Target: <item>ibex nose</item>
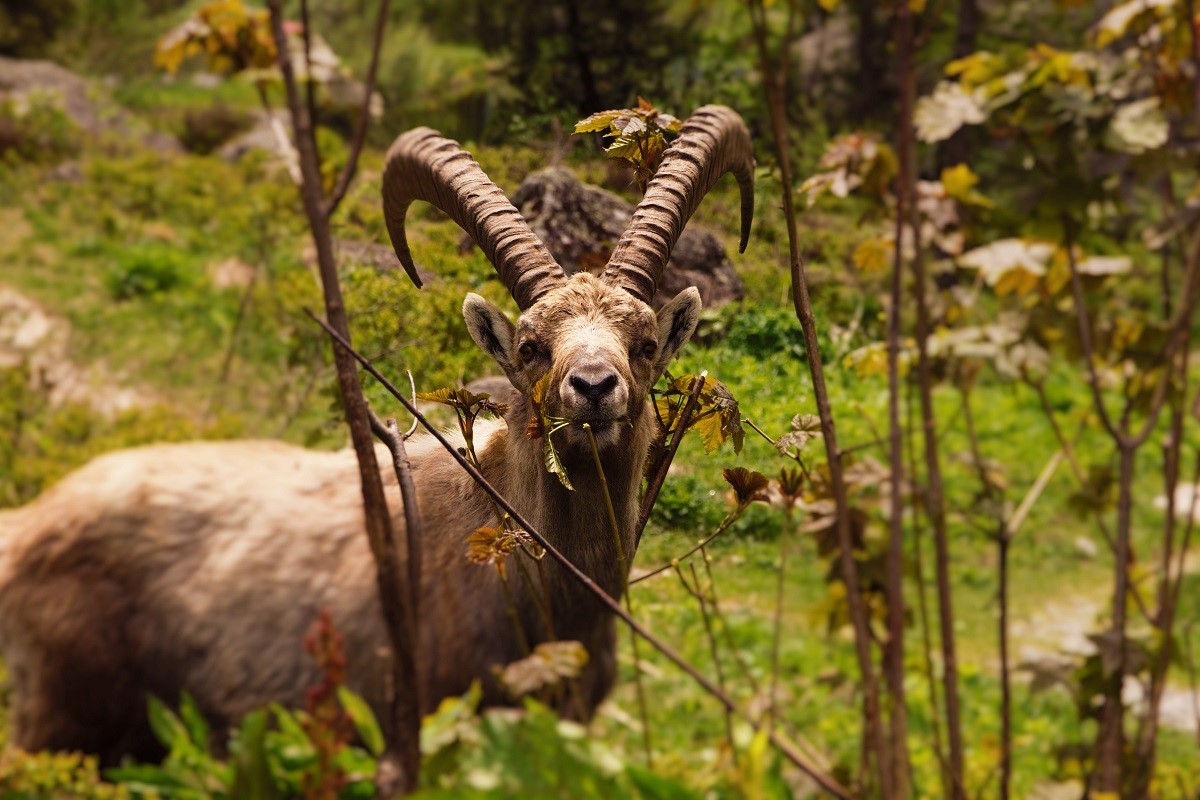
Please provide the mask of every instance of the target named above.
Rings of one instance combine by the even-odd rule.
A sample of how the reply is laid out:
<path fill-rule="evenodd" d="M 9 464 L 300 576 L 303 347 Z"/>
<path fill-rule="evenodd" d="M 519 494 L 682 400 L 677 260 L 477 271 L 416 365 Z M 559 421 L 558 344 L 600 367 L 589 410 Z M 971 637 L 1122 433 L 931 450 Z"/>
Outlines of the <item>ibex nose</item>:
<path fill-rule="evenodd" d="M 619 379 L 615 373 L 576 372 L 569 377 L 570 386 L 579 394 L 594 402 L 598 402 L 605 399 L 616 387 Z"/>

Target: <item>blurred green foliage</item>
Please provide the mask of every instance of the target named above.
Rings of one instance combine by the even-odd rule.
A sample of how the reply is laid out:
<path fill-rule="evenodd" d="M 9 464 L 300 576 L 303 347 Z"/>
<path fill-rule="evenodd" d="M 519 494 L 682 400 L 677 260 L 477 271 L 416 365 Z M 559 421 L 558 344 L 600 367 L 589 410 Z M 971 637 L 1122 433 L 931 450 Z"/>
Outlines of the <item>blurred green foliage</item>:
<path fill-rule="evenodd" d="M 55 93 L 47 92 L 31 92 L 19 98 L 0 98 L 0 175 L 5 164 L 12 165 L 22 161 L 45 164 L 54 164 L 75 154 L 80 146 L 80 134 L 76 126 L 63 110 L 61 100 Z"/>

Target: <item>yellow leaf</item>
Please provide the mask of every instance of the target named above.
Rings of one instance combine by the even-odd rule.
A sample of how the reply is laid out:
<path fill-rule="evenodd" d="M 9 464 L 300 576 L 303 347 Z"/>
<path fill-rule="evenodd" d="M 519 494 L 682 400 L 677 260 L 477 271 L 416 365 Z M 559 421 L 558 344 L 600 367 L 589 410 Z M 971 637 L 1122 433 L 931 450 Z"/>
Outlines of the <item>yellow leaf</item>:
<path fill-rule="evenodd" d="M 961 198 L 967 195 L 979 181 L 979 176 L 974 173 L 967 164 L 961 163 L 956 166 L 944 169 L 941 174 L 941 181 L 948 195 L 955 198 Z"/>
<path fill-rule="evenodd" d="M 895 249 L 892 242 L 877 237 L 873 237 L 860 242 L 853 252 L 852 261 L 859 270 L 868 274 L 882 274 L 888 269 L 888 265 L 894 258 Z"/>
<path fill-rule="evenodd" d="M 1036 289 L 1041 275 L 1019 266 L 1014 266 L 999 277 L 993 287 L 997 295 L 1002 296 L 1011 292 L 1023 297 Z"/>
<path fill-rule="evenodd" d="M 716 413 L 708 413 L 698 418 L 693 424 L 700 435 L 704 445 L 706 453 L 712 453 L 724 443 L 726 436 L 720 415 Z"/>
<path fill-rule="evenodd" d="M 841 4 L 841 0 L 818 0 L 818 4 L 821 9 L 828 13 L 831 13 L 837 9 Z"/>

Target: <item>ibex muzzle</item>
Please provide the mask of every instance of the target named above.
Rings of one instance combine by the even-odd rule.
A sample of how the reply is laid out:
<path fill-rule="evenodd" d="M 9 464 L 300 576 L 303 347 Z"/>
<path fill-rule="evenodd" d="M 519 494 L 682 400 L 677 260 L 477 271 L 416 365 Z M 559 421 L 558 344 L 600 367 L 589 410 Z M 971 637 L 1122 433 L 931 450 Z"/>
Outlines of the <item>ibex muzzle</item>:
<path fill-rule="evenodd" d="M 0 638 L 14 684 L 10 744 L 26 749 L 83 749 L 113 760 L 147 744 L 144 698 L 152 693 L 171 703 L 186 689 L 219 731 L 269 701 L 299 706 L 317 675 L 301 644 L 318 608 L 329 607 L 347 642 L 348 684 L 387 718 L 387 642 L 364 525 L 356 467 L 351 453 L 317 453 L 272 442 L 229 442 L 160 446 L 110 454 L 81 469 L 26 507 L 0 514 Z M 566 275 L 503 194 L 459 145 L 425 128 L 401 135 L 389 151 L 383 182 L 385 216 L 399 260 L 420 285 L 404 234 L 404 213 L 415 199 L 434 204 L 475 237 L 523 312 L 516 324 L 478 295 L 468 295 L 463 312 L 473 340 L 498 362 L 516 388 L 504 422 L 477 424 L 474 439 L 483 474 L 572 561 L 612 595 L 620 592 L 630 561 L 619 562 L 593 461 L 578 428 L 586 422 L 596 434 L 625 553 L 632 554 L 640 478 L 656 424 L 647 399 L 650 386 L 694 331 L 701 307 L 697 291 L 687 289 L 656 313 L 648 304 L 676 239 L 702 197 L 723 173 L 733 171 L 742 189 L 742 248 L 752 215 L 752 151 L 746 127 L 732 110 L 711 105 L 695 112 L 671 147 L 602 276 Z M 466 562 L 465 539 L 476 529 L 497 524 L 493 505 L 444 450 L 428 437 L 409 443 L 422 523 L 422 614 L 416 658 L 422 711 L 482 680 L 487 703 L 510 702 L 491 670 L 524 655 L 495 570 Z M 564 711 L 586 719 L 610 689 L 616 669 L 613 616 L 554 563 L 509 572 L 512 603 L 527 642 L 578 639 L 591 659 Z M 576 488 L 570 492 L 544 469 L 542 444 L 526 435 L 536 412 L 529 395 L 540 382 L 545 387 L 541 413 L 575 422 L 554 435 Z M 396 528 L 405 524 L 390 471 L 384 476 Z"/>

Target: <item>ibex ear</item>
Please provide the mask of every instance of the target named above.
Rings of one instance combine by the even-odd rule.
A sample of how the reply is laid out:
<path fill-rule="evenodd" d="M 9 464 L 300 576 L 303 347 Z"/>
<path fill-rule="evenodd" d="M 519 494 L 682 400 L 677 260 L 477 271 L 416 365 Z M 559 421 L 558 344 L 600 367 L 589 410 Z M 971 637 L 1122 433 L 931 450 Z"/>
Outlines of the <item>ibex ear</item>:
<path fill-rule="evenodd" d="M 695 287 L 688 287 L 657 312 L 659 349 L 655 365 L 655 371 L 661 373 L 693 334 L 699 322 L 702 304 L 699 292 Z"/>
<path fill-rule="evenodd" d="M 463 313 L 470 334 L 475 343 L 486 353 L 491 356 L 512 380 L 516 371 L 513 367 L 510 356 L 516 327 L 498 307 L 477 294 L 469 293 L 466 297 L 463 307 Z"/>

